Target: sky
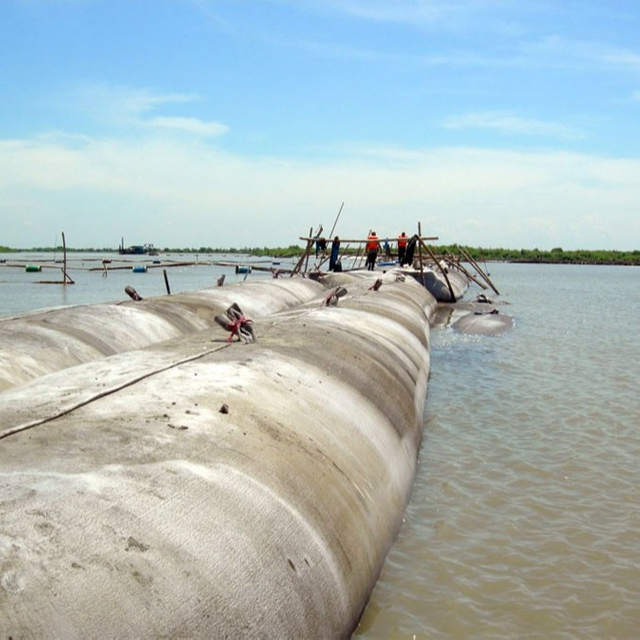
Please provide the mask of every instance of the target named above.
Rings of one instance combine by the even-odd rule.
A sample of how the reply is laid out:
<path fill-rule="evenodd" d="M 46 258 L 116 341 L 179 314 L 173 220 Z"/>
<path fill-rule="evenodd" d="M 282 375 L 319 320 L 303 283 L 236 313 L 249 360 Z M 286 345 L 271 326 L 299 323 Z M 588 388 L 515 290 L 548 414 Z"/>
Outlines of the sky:
<path fill-rule="evenodd" d="M 99 248 L 146 243 L 172 248 L 287 247 L 320 225 L 344 238 L 363 239 L 371 229 L 391 239 L 403 231 L 438 237 L 441 244 L 534 249 L 640 249 L 640 2 L 636 0 L 275 0 L 0 0 L 0 245 L 18 248 L 54 246 L 64 233 L 70 248 Z"/>

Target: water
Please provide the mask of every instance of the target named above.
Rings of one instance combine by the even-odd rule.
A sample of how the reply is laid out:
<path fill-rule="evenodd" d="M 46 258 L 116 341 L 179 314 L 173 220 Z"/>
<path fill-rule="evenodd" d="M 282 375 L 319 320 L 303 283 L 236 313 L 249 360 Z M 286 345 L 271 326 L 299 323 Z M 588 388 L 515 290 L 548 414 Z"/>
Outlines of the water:
<path fill-rule="evenodd" d="M 514 330 L 500 336 L 461 336 L 445 325 L 432 331 L 432 370 L 425 412 L 425 429 L 415 487 L 400 535 L 388 557 L 356 636 L 364 638 L 514 637 L 551 638 L 636 638 L 640 628 L 640 355 L 640 268 L 614 267 L 491 264 L 491 275 L 507 303 L 502 309 L 516 319 Z M 48 306 L 128 299 L 123 288 L 130 283 L 145 297 L 166 293 L 161 268 L 143 274 L 115 270 L 105 277 L 85 269 L 103 256 L 81 256 L 84 266 L 72 269 L 75 286 L 33 285 L 34 280 L 59 278 L 58 272 L 29 273 L 0 265 L 0 316 Z M 222 272 L 229 282 L 245 278 L 229 268 L 208 264 L 212 259 L 246 261 L 246 256 L 198 257 L 202 264 L 166 269 L 173 293 L 212 286 Z M 271 276 L 254 271 L 248 278 Z M 170 259 L 192 261 L 192 255 Z"/>
<path fill-rule="evenodd" d="M 460 336 L 445 326 L 432 332 L 432 370 L 426 409 L 426 423 L 415 487 L 399 539 L 390 553 L 356 636 L 366 638 L 498 637 L 637 638 L 640 633 L 640 360 L 640 268 L 613 267 L 490 264 L 491 275 L 508 304 L 503 310 L 516 318 L 515 329 L 499 337 Z"/>
<path fill-rule="evenodd" d="M 61 255 L 29 253 L 0 254 L 0 284 L 0 317 L 6 317 L 37 309 L 80 304 L 130 300 L 124 290 L 126 286 L 133 286 L 143 298 L 166 295 L 165 270 L 172 294 L 207 288 L 216 286 L 216 279 L 224 274 L 226 284 L 248 279 L 271 278 L 270 268 L 291 268 L 296 263 L 290 259 L 259 258 L 233 254 L 173 254 L 154 257 L 143 255 L 120 256 L 116 254 L 82 253 L 68 253 L 67 271 L 74 281 L 74 285 L 41 284 L 42 281 L 62 281 L 61 265 Z M 227 262 L 253 266 L 252 274 L 235 274 L 235 267 L 221 266 L 215 262 Z M 24 264 L 42 264 L 42 272 L 26 272 Z M 132 273 L 132 266 L 145 264 L 148 268 L 147 273 Z M 102 259 L 111 260 L 105 277 L 102 268 Z"/>

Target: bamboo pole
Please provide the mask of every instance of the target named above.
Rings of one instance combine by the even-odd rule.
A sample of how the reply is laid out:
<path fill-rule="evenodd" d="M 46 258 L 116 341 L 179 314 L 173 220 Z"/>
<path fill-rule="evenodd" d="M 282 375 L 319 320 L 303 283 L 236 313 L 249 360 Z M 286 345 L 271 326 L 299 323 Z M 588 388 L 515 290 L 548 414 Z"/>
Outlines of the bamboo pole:
<path fill-rule="evenodd" d="M 70 284 L 74 284 L 73 279 L 69 275 L 67 271 L 67 259 L 66 244 L 65 235 L 62 231 L 63 253 L 63 270 L 62 268 L 63 276 L 63 285 Z"/>
<path fill-rule="evenodd" d="M 325 255 L 320 261 L 315 268 L 315 270 L 319 271 L 323 264 L 324 264 L 329 260 L 330 256 L 331 255 Z"/>
<path fill-rule="evenodd" d="M 336 264 L 341 263 L 341 257 L 345 255 L 349 248 L 349 244 L 347 244 L 345 248 L 340 251 L 339 249 L 336 259 Z"/>
<path fill-rule="evenodd" d="M 307 257 L 309 252 L 310 244 L 308 241 L 307 245 L 294 269 L 291 271 L 290 278 L 300 272 L 303 263 Z"/>
<path fill-rule="evenodd" d="M 423 287 L 425 286 L 424 277 L 423 262 L 422 257 L 422 247 L 424 244 L 421 237 L 422 236 L 421 229 L 421 223 L 419 220 L 418 225 L 418 236 L 419 242 L 418 246 L 420 267 L 421 280 Z"/>
<path fill-rule="evenodd" d="M 343 208 L 344 206 L 344 202 L 342 202 L 338 213 L 331 230 L 329 236 L 330 239 L 333 238 L 333 233 L 335 229 L 340 216 Z"/>
<path fill-rule="evenodd" d="M 420 239 L 420 245 L 423 246 L 435 263 L 437 267 L 441 272 L 444 278 L 450 293 L 452 302 L 456 302 L 456 297 L 452 286 L 445 269 L 442 266 L 440 262 L 429 247 Z"/>
<path fill-rule="evenodd" d="M 488 277 L 466 249 L 458 245 L 456 245 L 458 249 L 474 267 L 478 273 L 485 281 L 497 295 L 500 295 L 499 292 Z"/>
<path fill-rule="evenodd" d="M 42 284 L 60 284 L 64 285 L 71 284 L 75 284 L 74 280 L 70 276 L 67 271 L 67 266 L 66 245 L 64 232 L 62 232 L 63 254 L 63 265 L 60 269 L 63 277 L 62 281 L 37 281 L 37 283 Z M 49 268 L 55 268 L 53 265 Z M 48 268 L 46 264 L 44 268 Z M 21 266 L 19 265 L 11 265 L 14 266 Z"/>
<path fill-rule="evenodd" d="M 313 246 L 317 241 L 320 237 L 323 230 L 322 224 L 320 225 L 317 232 L 317 238 L 311 240 L 307 247 L 306 258 L 305 262 L 304 271 L 306 273 L 308 269 L 309 259 L 310 254 Z M 311 227 L 309 235 L 311 236 L 313 233 L 313 227 Z"/>
<path fill-rule="evenodd" d="M 308 256 L 311 248 L 315 240 L 310 238 L 306 238 L 307 242 L 306 247 L 303 253 L 298 262 L 292 271 L 289 277 L 292 277 L 300 272 L 303 263 L 306 259 L 308 262 Z M 313 232 L 313 228 L 310 228 L 310 237 Z"/>
<path fill-rule="evenodd" d="M 356 270 L 358 268 L 357 265 L 362 247 L 358 245 L 358 249 L 354 258 L 352 265 L 352 270 Z"/>
<path fill-rule="evenodd" d="M 347 243 L 358 244 L 366 244 L 367 239 L 342 239 L 341 237 L 341 242 Z M 435 241 L 439 239 L 438 237 L 425 236 L 420 238 L 421 240 L 428 241 Z M 299 237 L 299 240 L 306 241 L 311 241 L 315 242 L 316 238 L 310 237 Z"/>
<path fill-rule="evenodd" d="M 163 269 L 163 274 L 167 295 L 169 295 L 171 294 L 170 287 L 168 279 L 168 277 L 166 269 Z"/>
<path fill-rule="evenodd" d="M 472 281 L 482 289 L 485 290 L 488 288 L 486 284 L 477 278 L 467 269 L 461 264 L 459 257 L 455 256 L 455 267 L 459 270 L 468 278 Z"/>

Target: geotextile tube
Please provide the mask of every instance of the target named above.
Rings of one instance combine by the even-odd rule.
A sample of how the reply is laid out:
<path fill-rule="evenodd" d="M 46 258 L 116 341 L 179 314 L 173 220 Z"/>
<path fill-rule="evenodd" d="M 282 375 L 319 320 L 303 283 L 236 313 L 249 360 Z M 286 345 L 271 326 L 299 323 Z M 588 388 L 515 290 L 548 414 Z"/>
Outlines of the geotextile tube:
<path fill-rule="evenodd" d="M 10 386 L 0 393 L 0 629 L 4 637 L 122 638 L 127 637 L 347 637 L 353 632 L 400 525 L 413 481 L 421 433 L 429 367 L 429 323 L 437 303 L 430 294 L 415 281 L 397 282 L 388 277 L 373 291 L 374 275 L 340 279 L 347 292 L 336 304 L 325 304 L 332 287 L 299 279 L 264 281 L 247 296 L 246 282 L 207 294 L 223 309 L 232 299 L 248 316 L 251 303 L 288 288 L 314 292 L 296 304 L 285 304 L 254 319 L 255 342 L 227 342 L 227 334 L 207 316 L 206 327 L 127 350 L 122 339 L 113 354 L 95 357 Z"/>
<path fill-rule="evenodd" d="M 244 283 L 240 286 L 219 287 L 188 293 L 152 298 L 139 302 L 128 301 L 116 304 L 83 305 L 50 309 L 0 321 L 0 390 L 61 369 L 115 354 L 142 348 L 152 344 L 215 327 L 214 317 L 236 301 L 250 317 L 260 317 L 307 302 L 323 294 L 324 288 L 312 280 L 298 278 L 294 279 Z"/>
<path fill-rule="evenodd" d="M 461 299 L 467 290 L 469 285 L 469 279 L 461 272 L 454 270 L 448 270 L 446 276 L 438 269 L 434 267 L 435 268 L 425 269 L 421 272 L 417 270 L 411 271 L 412 275 L 418 282 L 422 282 L 425 287 L 434 297 L 439 302 L 451 303 Z"/>

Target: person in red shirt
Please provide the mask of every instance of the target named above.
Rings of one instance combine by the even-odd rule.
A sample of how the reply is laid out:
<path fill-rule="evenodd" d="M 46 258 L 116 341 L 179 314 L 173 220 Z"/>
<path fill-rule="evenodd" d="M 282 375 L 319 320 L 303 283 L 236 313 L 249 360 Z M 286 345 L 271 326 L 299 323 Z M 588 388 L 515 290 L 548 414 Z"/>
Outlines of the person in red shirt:
<path fill-rule="evenodd" d="M 366 247 L 367 257 L 366 261 L 366 265 L 367 270 L 374 270 L 375 265 L 377 257 L 377 253 L 380 247 L 378 238 L 375 231 L 371 231 L 367 239 Z"/>
<path fill-rule="evenodd" d="M 398 260 L 401 266 L 405 264 L 405 260 L 406 250 L 408 239 L 404 230 L 398 237 L 397 245 L 398 247 Z"/>

